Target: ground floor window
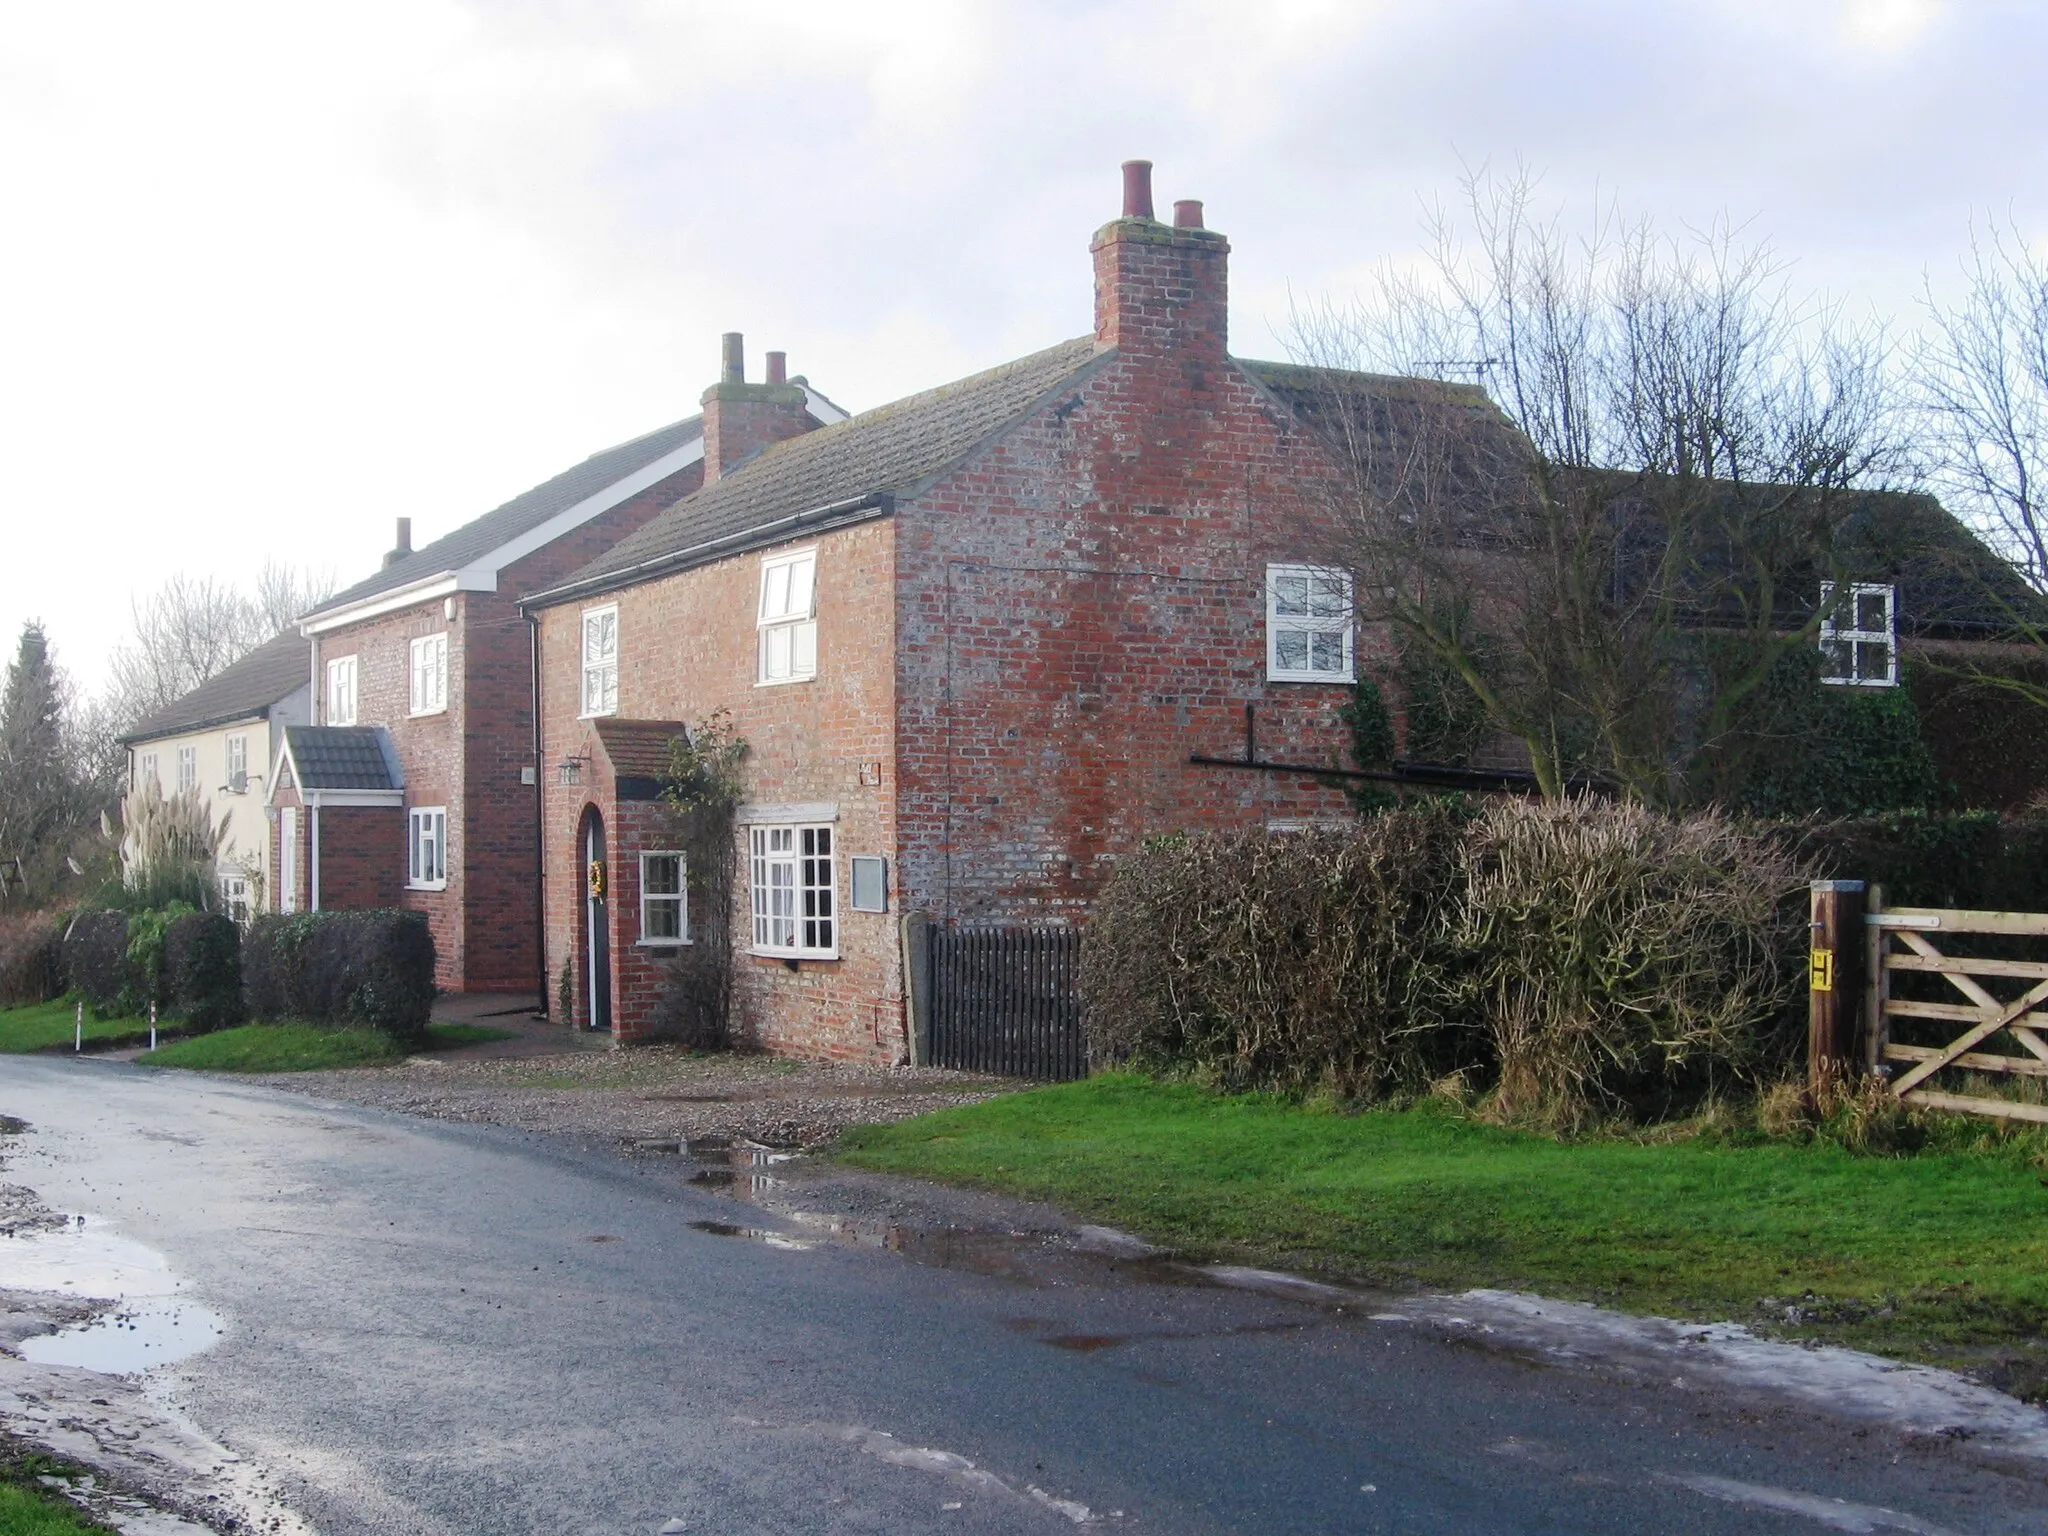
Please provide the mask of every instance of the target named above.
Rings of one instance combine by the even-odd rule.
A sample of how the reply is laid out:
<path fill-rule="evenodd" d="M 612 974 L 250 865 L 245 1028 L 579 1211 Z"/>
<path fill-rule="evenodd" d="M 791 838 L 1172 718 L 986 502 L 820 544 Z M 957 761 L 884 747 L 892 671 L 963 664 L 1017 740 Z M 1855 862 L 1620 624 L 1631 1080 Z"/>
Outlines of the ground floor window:
<path fill-rule="evenodd" d="M 409 886 L 422 889 L 444 889 L 447 883 L 446 860 L 446 830 L 447 816 L 445 807 L 414 807 L 408 811 Z"/>
<path fill-rule="evenodd" d="M 686 882 L 686 855 L 673 851 L 651 851 L 640 854 L 640 942 L 649 945 L 677 945 L 689 942 Z"/>
<path fill-rule="evenodd" d="M 812 826 L 757 826 L 750 829 L 754 953 L 836 958 L 836 891 L 832 826 Z"/>
<path fill-rule="evenodd" d="M 247 875 L 240 873 L 221 873 L 218 878 L 222 912 L 239 925 L 246 925 L 251 918 L 250 883 Z"/>

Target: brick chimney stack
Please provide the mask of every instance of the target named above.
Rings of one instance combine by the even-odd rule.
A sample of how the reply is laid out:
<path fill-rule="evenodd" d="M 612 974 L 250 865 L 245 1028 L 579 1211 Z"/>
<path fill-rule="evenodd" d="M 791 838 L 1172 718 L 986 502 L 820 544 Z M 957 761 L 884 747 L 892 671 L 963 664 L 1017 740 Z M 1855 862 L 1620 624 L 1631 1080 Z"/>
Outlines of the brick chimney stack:
<path fill-rule="evenodd" d="M 412 553 L 411 542 L 411 518 L 399 516 L 396 520 L 396 539 L 394 547 L 385 556 L 383 564 L 387 568 L 406 558 Z"/>
<path fill-rule="evenodd" d="M 785 382 L 786 362 L 782 352 L 768 353 L 768 381 L 754 385 L 745 381 L 743 336 L 739 333 L 728 333 L 722 338 L 721 377 L 702 396 L 705 483 L 710 483 L 774 443 L 813 429 L 817 424 L 808 414 L 805 390 Z"/>
<path fill-rule="evenodd" d="M 1202 204 L 1193 200 L 1176 201 L 1172 226 L 1159 222 L 1154 215 L 1150 161 L 1134 160 L 1123 163 L 1123 215 L 1100 229 L 1093 238 L 1096 344 L 1136 358 L 1155 357 L 1222 363 L 1227 350 L 1227 239 L 1202 226 Z"/>

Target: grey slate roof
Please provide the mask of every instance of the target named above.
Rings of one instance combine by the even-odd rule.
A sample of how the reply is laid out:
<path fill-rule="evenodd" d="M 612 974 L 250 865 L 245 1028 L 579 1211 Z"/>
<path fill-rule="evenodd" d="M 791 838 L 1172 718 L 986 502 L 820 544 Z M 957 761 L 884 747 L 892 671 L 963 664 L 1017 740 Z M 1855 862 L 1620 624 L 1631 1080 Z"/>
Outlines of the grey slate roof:
<path fill-rule="evenodd" d="M 285 730 L 286 752 L 294 768 L 296 788 L 302 793 L 311 790 L 402 790 L 404 780 L 398 769 L 396 755 L 382 727 L 291 726 Z"/>
<path fill-rule="evenodd" d="M 461 568 L 620 480 L 701 437 L 702 416 L 693 416 L 595 454 L 581 463 L 419 549 L 369 578 L 325 600 L 314 612 L 326 612 Z"/>
<path fill-rule="evenodd" d="M 565 587 L 587 590 L 636 566 L 832 504 L 875 493 L 904 494 L 951 465 L 1083 369 L 1098 355 L 1092 338 L 1077 338 L 978 375 L 891 403 L 772 446 L 737 469 L 678 502 L 570 578 Z"/>
<path fill-rule="evenodd" d="M 294 631 L 286 630 L 173 703 L 139 721 L 121 739 L 124 745 L 202 729 L 240 719 L 266 715 L 272 706 L 309 683 L 311 642 Z"/>

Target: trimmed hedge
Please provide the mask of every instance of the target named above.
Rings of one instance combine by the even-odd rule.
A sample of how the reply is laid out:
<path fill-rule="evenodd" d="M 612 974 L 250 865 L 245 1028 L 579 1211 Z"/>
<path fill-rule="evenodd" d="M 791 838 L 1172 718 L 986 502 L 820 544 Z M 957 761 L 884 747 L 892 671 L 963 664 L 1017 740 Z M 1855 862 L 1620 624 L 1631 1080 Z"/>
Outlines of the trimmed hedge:
<path fill-rule="evenodd" d="M 132 1013 L 139 988 L 129 956 L 129 919 L 127 913 L 111 910 L 95 910 L 80 913 L 71 923 L 61 942 L 62 972 L 68 988 L 79 995 L 99 1018 L 113 1018 Z"/>
<path fill-rule="evenodd" d="M 62 920 L 55 914 L 34 912 L 0 915 L 0 1008 L 11 1008 L 43 1002 L 60 995 L 63 989 L 61 956 Z"/>
<path fill-rule="evenodd" d="M 318 1024 L 368 1024 L 407 1044 L 423 1043 L 434 995 L 435 946 L 424 913 L 381 908 L 373 911 L 323 911 L 261 917 L 252 922 L 243 944 L 242 963 L 245 1001 L 250 1016 L 267 1020 L 295 1020 Z"/>
<path fill-rule="evenodd" d="M 243 1009 L 239 930 L 233 921 L 221 913 L 187 912 L 173 919 L 164 930 L 159 1000 L 171 1016 L 205 1032 L 242 1022 Z"/>

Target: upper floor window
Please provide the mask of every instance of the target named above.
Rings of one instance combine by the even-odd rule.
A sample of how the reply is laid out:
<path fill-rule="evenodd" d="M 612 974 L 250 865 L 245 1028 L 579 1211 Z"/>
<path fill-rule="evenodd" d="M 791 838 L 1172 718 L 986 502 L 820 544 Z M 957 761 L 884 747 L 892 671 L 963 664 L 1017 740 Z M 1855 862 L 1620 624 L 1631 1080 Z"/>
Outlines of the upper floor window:
<path fill-rule="evenodd" d="M 757 626 L 759 633 L 759 683 L 769 684 L 808 679 L 816 675 L 815 568 L 817 552 L 813 549 L 763 560 Z"/>
<path fill-rule="evenodd" d="M 357 721 L 357 657 L 351 655 L 332 659 L 327 663 L 326 724 L 332 726 L 354 726 Z"/>
<path fill-rule="evenodd" d="M 445 807 L 413 807 L 408 813 L 409 886 L 422 889 L 443 889 L 447 882 L 446 846 L 447 818 Z"/>
<path fill-rule="evenodd" d="M 1354 681 L 1354 617 L 1352 580 L 1349 572 L 1301 564 L 1272 564 L 1266 570 L 1267 667 L 1269 680 L 1347 683 Z"/>
<path fill-rule="evenodd" d="M 616 714 L 618 707 L 618 610 L 615 605 L 586 612 L 582 615 L 582 681 L 580 713 L 585 716 Z"/>
<path fill-rule="evenodd" d="M 829 825 L 751 827 L 750 832 L 754 953 L 836 959 L 836 888 L 833 845 L 834 829 Z"/>
<path fill-rule="evenodd" d="M 248 778 L 247 761 L 247 735 L 237 734 L 226 738 L 225 750 L 226 762 L 226 787 L 228 791 L 239 794 L 246 791 Z"/>
<path fill-rule="evenodd" d="M 1819 644 L 1823 659 L 1822 682 L 1867 687 L 1897 686 L 1896 588 L 1883 584 L 1822 582 Z"/>
<path fill-rule="evenodd" d="M 647 945 L 674 945 L 686 943 L 689 938 L 684 853 L 672 851 L 656 851 L 641 853 L 640 942 Z"/>
<path fill-rule="evenodd" d="M 181 745 L 177 750 L 177 771 L 176 788 L 180 793 L 196 789 L 198 784 L 197 745 Z"/>
<path fill-rule="evenodd" d="M 448 635 L 443 633 L 413 639 L 410 644 L 410 711 L 414 716 L 442 712 L 447 705 Z"/>
<path fill-rule="evenodd" d="M 144 782 L 160 782 L 157 753 L 152 752 L 138 754 L 135 778 L 137 782 L 131 787 L 139 789 Z"/>

